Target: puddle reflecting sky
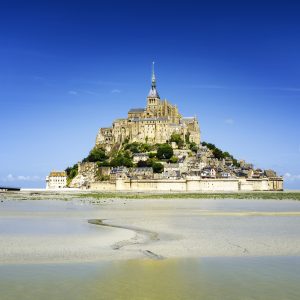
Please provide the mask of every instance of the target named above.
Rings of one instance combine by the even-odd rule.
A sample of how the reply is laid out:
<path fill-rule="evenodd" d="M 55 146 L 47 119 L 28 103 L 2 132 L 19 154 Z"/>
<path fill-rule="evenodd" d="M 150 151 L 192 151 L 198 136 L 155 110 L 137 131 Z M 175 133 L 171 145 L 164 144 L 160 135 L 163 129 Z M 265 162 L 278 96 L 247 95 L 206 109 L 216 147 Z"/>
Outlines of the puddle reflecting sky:
<path fill-rule="evenodd" d="M 265 299 L 300 299 L 300 257 L 255 257 L 251 258 L 213 258 L 191 259 L 172 259 L 160 261 L 144 260 L 136 260 L 82 264 L 8 265 L 0 266 L 0 281 L 1 299 L 89 299 L 204 299 Z"/>

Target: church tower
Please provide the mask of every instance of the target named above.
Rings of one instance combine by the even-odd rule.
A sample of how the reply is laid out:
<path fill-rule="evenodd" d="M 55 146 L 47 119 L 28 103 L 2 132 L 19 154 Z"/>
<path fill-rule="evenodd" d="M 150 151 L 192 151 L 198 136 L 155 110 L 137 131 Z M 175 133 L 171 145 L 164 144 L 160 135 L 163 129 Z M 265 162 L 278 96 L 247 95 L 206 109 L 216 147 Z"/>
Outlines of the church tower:
<path fill-rule="evenodd" d="M 154 63 L 153 61 L 152 68 L 152 75 L 151 88 L 148 95 L 147 100 L 147 110 L 154 112 L 158 107 L 160 102 L 160 98 L 156 88 L 156 79 L 154 69 Z"/>

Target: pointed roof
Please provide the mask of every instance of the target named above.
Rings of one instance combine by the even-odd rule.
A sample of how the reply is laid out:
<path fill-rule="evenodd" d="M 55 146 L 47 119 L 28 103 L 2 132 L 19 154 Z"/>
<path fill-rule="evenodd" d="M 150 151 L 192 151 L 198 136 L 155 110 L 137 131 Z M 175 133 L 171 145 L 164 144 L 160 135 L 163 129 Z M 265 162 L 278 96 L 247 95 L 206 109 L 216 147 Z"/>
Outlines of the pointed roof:
<path fill-rule="evenodd" d="M 152 64 L 152 73 L 151 88 L 149 92 L 148 97 L 155 98 L 160 98 L 156 88 L 156 79 L 154 69 L 154 61 Z"/>

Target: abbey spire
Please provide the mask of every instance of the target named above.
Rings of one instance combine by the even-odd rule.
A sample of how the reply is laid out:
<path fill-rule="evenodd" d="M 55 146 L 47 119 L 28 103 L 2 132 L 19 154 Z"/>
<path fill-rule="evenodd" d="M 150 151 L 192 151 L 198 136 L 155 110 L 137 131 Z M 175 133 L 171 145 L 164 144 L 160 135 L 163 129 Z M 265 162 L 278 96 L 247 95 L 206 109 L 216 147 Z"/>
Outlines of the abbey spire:
<path fill-rule="evenodd" d="M 154 68 L 154 61 L 152 64 L 152 73 L 151 88 L 148 95 L 148 99 L 149 97 L 152 98 L 158 98 L 160 99 L 159 95 L 156 88 L 156 80 Z"/>
<path fill-rule="evenodd" d="M 156 81 L 154 67 L 154 62 L 152 62 L 152 87 L 156 87 Z"/>

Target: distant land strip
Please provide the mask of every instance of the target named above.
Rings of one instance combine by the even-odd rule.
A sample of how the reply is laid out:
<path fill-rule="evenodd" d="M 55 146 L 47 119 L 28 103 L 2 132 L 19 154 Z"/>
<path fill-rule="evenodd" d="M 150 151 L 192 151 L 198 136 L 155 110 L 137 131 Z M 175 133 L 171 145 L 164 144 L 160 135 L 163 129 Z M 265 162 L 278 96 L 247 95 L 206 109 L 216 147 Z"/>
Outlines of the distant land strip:
<path fill-rule="evenodd" d="M 168 200 L 177 199 L 232 199 L 241 200 L 245 199 L 260 200 L 300 200 L 300 191 L 267 192 L 223 192 L 207 193 L 171 192 L 127 192 L 123 191 L 115 192 L 89 191 L 55 190 L 51 191 L 47 190 L 36 191 L 24 190 L 19 192 L 11 191 L 0 191 L 0 200 L 40 200 L 59 199 L 67 201 L 74 199 L 88 199 L 92 200 L 119 199 L 170 199 Z"/>
<path fill-rule="evenodd" d="M 223 192 L 215 193 L 176 193 L 172 192 L 168 193 L 151 193 L 143 192 L 145 193 L 108 192 L 95 192 L 93 193 L 84 193 L 74 196 L 82 198 L 107 199 L 113 199 L 117 198 L 126 199 L 255 199 L 278 200 L 300 200 L 300 192 L 257 192 L 229 193 L 221 193 Z"/>
<path fill-rule="evenodd" d="M 266 212 L 260 211 L 250 211 L 252 212 L 247 211 L 235 212 L 230 211 L 226 212 L 219 212 L 213 211 L 215 212 L 200 212 L 199 215 L 204 216 L 229 216 L 238 217 L 257 216 L 278 216 L 289 217 L 289 216 L 293 217 L 298 216 L 300 217 L 300 211 L 294 211 L 296 212 L 291 211 L 281 212 L 283 211 L 278 212 L 274 211 L 264 211 Z"/>

